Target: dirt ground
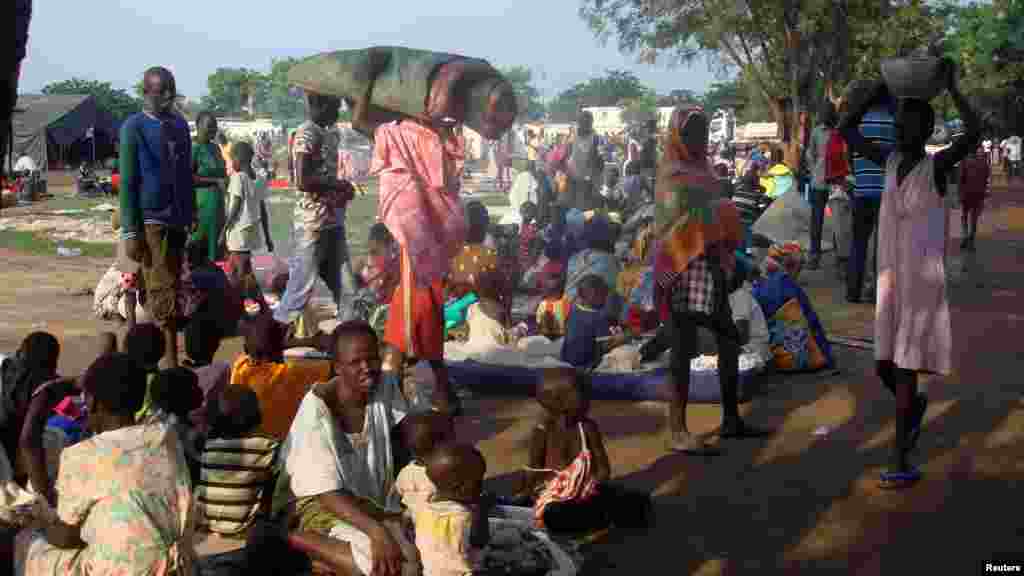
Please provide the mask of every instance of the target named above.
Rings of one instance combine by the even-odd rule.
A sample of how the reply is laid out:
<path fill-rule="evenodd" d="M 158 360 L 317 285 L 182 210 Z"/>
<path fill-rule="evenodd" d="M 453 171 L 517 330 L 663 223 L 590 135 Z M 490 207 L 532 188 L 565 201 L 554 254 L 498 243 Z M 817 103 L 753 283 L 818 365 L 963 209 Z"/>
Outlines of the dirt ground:
<path fill-rule="evenodd" d="M 908 492 L 886 493 L 875 488 L 893 433 L 893 402 L 872 374 L 871 351 L 863 348 L 836 346 L 839 373 L 795 376 L 776 381 L 743 409 L 751 422 L 778 430 L 767 440 L 729 441 L 723 455 L 710 459 L 665 454 L 662 406 L 655 403 L 599 402 L 593 414 L 605 434 L 616 477 L 631 488 L 653 492 L 657 513 L 650 531 L 640 534 L 614 532 L 590 551 L 592 574 L 679 574 L 814 573 L 883 574 L 908 573 L 983 574 L 985 562 L 1024 563 L 1017 482 L 1024 479 L 1024 401 L 1019 370 L 1024 371 L 1024 341 L 1017 340 L 1024 325 L 1024 250 L 1024 186 L 996 188 L 983 221 L 976 259 L 965 261 L 958 248 L 959 215 L 954 213 L 951 264 L 956 270 L 951 288 L 957 369 L 953 376 L 928 382 L 931 403 L 917 457 L 926 478 Z M 0 291 L 0 350 L 11 351 L 29 330 L 49 330 L 63 340 L 62 373 L 75 373 L 84 369 L 94 354 L 89 336 L 117 326 L 93 319 L 91 296 L 80 294 L 95 285 L 109 261 L 29 256 L 0 250 L 4 268 Z M 526 440 L 536 408 L 527 398 L 481 398 L 470 403 L 459 434 L 480 444 L 497 487 L 514 481 L 515 471 L 526 462 Z M 872 306 L 847 304 L 827 258 L 825 269 L 800 277 L 832 335 L 870 338 Z M 689 424 L 697 432 L 708 432 L 718 424 L 719 408 L 703 405 L 689 408 Z M 228 360 L 240 351 L 238 340 L 227 342 L 219 356 Z"/>

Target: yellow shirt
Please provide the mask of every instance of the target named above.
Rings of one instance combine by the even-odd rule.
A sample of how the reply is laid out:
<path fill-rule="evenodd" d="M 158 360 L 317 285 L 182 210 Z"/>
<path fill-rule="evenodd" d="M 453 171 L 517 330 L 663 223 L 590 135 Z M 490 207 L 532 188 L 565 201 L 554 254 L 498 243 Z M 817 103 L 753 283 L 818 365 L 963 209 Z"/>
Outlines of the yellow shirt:
<path fill-rule="evenodd" d="M 261 432 L 278 439 L 285 439 L 304 396 L 315 383 L 328 381 L 330 369 L 329 362 L 291 363 L 257 362 L 247 355 L 241 355 L 232 367 L 230 384 L 252 389 L 258 398 L 262 417 Z"/>

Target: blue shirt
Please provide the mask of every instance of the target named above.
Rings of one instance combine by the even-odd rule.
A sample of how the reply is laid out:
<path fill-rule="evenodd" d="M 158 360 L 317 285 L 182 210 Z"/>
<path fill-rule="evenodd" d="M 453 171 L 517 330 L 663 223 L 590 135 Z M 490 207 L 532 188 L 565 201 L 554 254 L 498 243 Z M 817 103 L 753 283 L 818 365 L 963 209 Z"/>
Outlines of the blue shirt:
<path fill-rule="evenodd" d="M 895 120 L 890 106 L 887 104 L 871 108 L 864 116 L 858 128 L 863 137 L 867 140 L 880 146 L 886 155 L 896 146 L 896 137 Z M 854 196 L 864 198 L 879 199 L 885 187 L 885 169 L 864 157 L 853 152 L 852 159 L 852 168 L 855 179 Z"/>
<path fill-rule="evenodd" d="M 562 346 L 561 355 L 561 360 L 576 367 L 588 367 L 600 360 L 601 343 L 596 339 L 611 336 L 610 324 L 604 312 L 600 310 L 593 310 L 583 307 L 578 303 L 571 309 Z"/>
<path fill-rule="evenodd" d="M 122 237 L 126 239 L 140 234 L 143 224 L 157 224 L 186 229 L 192 225 L 195 207 L 191 160 L 191 141 L 188 125 L 182 117 L 175 114 L 160 120 L 141 112 L 130 117 L 123 123 L 120 136 L 121 208 Z"/>

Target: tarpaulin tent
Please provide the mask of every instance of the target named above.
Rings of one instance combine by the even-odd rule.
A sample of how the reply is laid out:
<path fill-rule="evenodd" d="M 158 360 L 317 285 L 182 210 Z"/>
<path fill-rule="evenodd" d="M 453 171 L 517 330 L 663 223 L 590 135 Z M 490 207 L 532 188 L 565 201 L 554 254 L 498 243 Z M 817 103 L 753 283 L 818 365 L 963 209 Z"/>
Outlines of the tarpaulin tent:
<path fill-rule="evenodd" d="M 14 160 L 28 154 L 43 170 L 48 165 L 47 144 L 62 146 L 70 145 L 86 137 L 90 129 L 111 139 L 116 137 L 117 125 L 110 113 L 98 107 L 94 98 L 89 95 L 19 95 L 12 119 L 13 143 L 12 156 Z"/>

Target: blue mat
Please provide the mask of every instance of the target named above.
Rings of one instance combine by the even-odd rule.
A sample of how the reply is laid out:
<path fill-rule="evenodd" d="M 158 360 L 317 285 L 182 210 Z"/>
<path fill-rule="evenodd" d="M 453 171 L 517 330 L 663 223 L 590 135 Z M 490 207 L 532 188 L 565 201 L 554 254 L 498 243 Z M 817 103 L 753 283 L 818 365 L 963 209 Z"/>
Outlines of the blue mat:
<path fill-rule="evenodd" d="M 467 361 L 463 362 L 448 362 L 449 376 L 457 385 L 463 386 L 480 395 L 500 395 L 533 396 L 541 369 L 517 366 L 504 366 Z M 665 381 L 668 368 L 660 367 L 653 369 L 628 373 L 592 373 L 592 400 L 667 401 L 669 397 Z M 720 401 L 720 390 L 716 372 L 691 373 L 689 401 L 697 403 L 716 403 Z M 741 401 L 748 401 L 755 391 L 758 372 L 740 372 L 738 390 Z"/>

